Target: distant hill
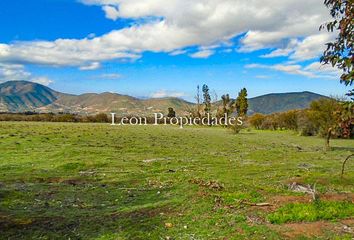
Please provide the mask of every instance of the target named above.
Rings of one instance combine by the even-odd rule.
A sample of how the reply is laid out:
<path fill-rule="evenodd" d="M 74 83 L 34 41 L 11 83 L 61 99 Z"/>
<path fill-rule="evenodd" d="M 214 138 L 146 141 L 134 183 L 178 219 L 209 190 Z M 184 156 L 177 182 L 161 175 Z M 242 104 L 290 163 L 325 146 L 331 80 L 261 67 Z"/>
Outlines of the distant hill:
<path fill-rule="evenodd" d="M 94 93 L 90 93 L 79 95 L 73 95 L 61 93 L 39 84 L 25 81 L 11 81 L 0 84 L 0 112 L 23 112 L 27 111 L 46 112 L 55 112 L 53 113 L 63 112 L 83 114 L 90 114 L 116 112 L 122 115 L 142 115 L 151 114 L 155 112 L 167 112 L 168 107 L 173 107 L 178 114 L 186 114 L 186 110 L 190 108 L 193 104 L 178 98 L 140 99 L 129 96 L 106 92 L 100 94 Z"/>
<path fill-rule="evenodd" d="M 0 111 L 16 112 L 29 111 L 48 105 L 55 101 L 63 95 L 62 94 L 42 85 L 30 82 L 22 81 L 11 81 L 0 84 Z"/>
<path fill-rule="evenodd" d="M 328 98 L 325 96 L 314 93 L 305 91 L 305 92 L 281 93 L 277 93 L 269 94 L 249 99 L 249 109 L 250 109 L 249 113 L 253 113 L 255 112 L 259 113 L 268 114 L 277 112 L 281 112 L 294 109 L 304 109 L 309 107 L 310 103 L 321 98 Z"/>
<path fill-rule="evenodd" d="M 186 114 L 188 110 L 194 107 L 194 104 L 178 98 L 159 98 L 141 99 L 129 96 L 106 92 L 100 94 L 94 93 L 90 93 L 79 95 L 73 95 L 58 92 L 40 84 L 24 81 L 11 81 L 0 84 L 0 112 L 23 112 L 27 111 L 46 112 L 65 112 L 83 114 L 90 114 L 115 112 L 121 115 L 144 115 L 151 114 L 155 112 L 162 112 L 166 113 L 169 107 L 173 107 L 178 114 Z M 301 92 L 299 93 L 291 93 L 269 94 L 249 99 L 249 114 L 257 112 L 266 114 L 294 109 L 302 109 L 308 107 L 311 102 L 320 98 L 324 98 L 325 96 L 309 92 Z"/>

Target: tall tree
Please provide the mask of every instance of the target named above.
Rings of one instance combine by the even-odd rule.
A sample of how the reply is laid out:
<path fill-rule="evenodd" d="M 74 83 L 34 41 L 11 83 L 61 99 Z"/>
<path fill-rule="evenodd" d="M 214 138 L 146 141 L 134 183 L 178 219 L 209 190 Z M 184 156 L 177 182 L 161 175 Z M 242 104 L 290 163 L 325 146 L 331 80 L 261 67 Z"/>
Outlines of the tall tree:
<path fill-rule="evenodd" d="M 326 44 L 327 48 L 324 52 L 321 58 L 321 62 L 324 64 L 330 64 L 334 67 L 335 66 L 343 72 L 341 76 L 341 82 L 348 86 L 353 84 L 354 80 L 354 11 L 354 0 L 325 0 L 324 4 L 329 8 L 333 21 L 327 23 L 321 26 L 319 30 L 325 29 L 329 32 L 338 32 L 338 35 L 334 41 Z M 354 96 L 354 89 L 349 92 L 348 96 Z"/>
<path fill-rule="evenodd" d="M 202 88 L 203 96 L 204 110 L 205 114 L 210 113 L 211 109 L 211 97 L 209 92 L 209 88 L 205 83 Z"/>
<path fill-rule="evenodd" d="M 200 118 L 201 116 L 201 112 L 200 114 L 201 108 L 200 110 L 201 104 L 201 100 L 200 87 L 201 86 L 197 85 L 197 92 L 195 97 L 196 103 L 197 101 L 196 112 L 197 112 L 196 116 Z"/>
<path fill-rule="evenodd" d="M 246 115 L 248 110 L 248 101 L 247 96 L 248 96 L 246 87 L 245 89 L 244 87 L 239 93 L 235 103 L 235 107 L 238 114 L 238 115 L 242 117 Z"/>
<path fill-rule="evenodd" d="M 229 114 L 230 109 L 230 105 L 231 101 L 229 94 L 225 94 L 227 95 L 222 95 L 222 105 L 223 103 L 222 115 L 226 114 L 224 113 Z"/>

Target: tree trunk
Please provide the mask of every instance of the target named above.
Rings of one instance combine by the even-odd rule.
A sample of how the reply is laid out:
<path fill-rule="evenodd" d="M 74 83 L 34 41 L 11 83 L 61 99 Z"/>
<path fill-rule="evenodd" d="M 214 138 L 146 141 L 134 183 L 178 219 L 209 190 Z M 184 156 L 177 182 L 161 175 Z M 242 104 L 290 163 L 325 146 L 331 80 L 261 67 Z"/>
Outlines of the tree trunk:
<path fill-rule="evenodd" d="M 343 179 L 345 169 L 345 165 L 350 158 L 353 157 L 354 157 L 354 154 L 352 154 L 348 156 L 345 160 L 342 165 L 342 169 L 341 176 Z"/>
<path fill-rule="evenodd" d="M 330 150 L 330 140 L 332 133 L 332 128 L 329 128 L 327 132 L 326 141 L 326 150 Z"/>

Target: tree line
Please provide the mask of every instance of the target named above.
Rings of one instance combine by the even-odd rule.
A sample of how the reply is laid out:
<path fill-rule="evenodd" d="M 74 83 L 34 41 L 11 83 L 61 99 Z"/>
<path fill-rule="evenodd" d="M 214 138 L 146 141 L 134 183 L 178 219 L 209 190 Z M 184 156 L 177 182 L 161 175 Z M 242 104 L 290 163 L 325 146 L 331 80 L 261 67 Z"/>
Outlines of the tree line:
<path fill-rule="evenodd" d="M 299 132 L 302 136 L 320 136 L 326 138 L 326 148 L 329 148 L 329 143 L 331 138 L 354 138 L 354 109 L 352 106 L 353 102 L 347 101 L 341 101 L 334 99 L 324 99 L 324 98 L 312 102 L 309 108 L 302 110 L 292 110 L 284 112 L 265 115 L 257 113 L 249 117 L 248 122 L 250 126 L 260 130 L 291 130 Z"/>

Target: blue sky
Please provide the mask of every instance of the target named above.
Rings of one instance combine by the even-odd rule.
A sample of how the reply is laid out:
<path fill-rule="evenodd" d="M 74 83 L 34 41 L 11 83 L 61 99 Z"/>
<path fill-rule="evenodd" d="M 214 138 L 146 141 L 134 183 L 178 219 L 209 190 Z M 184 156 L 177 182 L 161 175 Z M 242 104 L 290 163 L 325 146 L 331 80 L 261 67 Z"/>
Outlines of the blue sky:
<path fill-rule="evenodd" d="M 0 4 L 0 82 L 22 79 L 46 84 L 56 90 L 74 94 L 109 91 L 140 97 L 156 97 L 175 96 L 192 100 L 197 85 L 206 83 L 219 96 L 225 93 L 235 96 L 241 87 L 247 87 L 250 97 L 273 92 L 311 91 L 327 95 L 343 95 L 347 89 L 338 82 L 339 72 L 329 67 L 321 67 L 318 60 L 325 43 L 333 39 L 333 35 L 323 32 L 318 32 L 319 25 L 328 19 L 328 11 L 319 0 L 285 0 L 280 3 L 275 0 L 255 1 L 231 0 L 133 0 L 32 0 L 2 0 Z"/>

